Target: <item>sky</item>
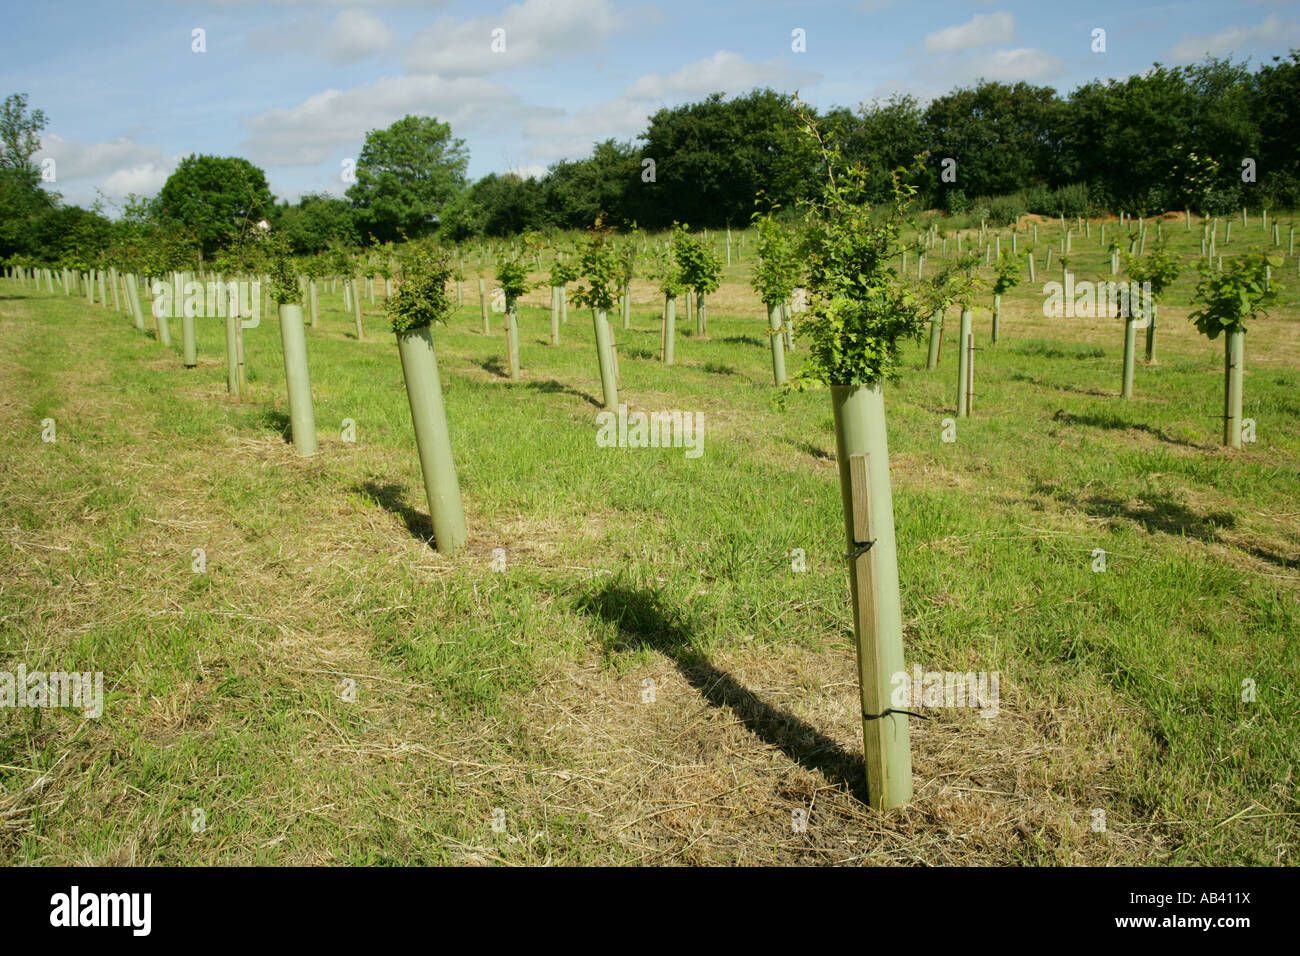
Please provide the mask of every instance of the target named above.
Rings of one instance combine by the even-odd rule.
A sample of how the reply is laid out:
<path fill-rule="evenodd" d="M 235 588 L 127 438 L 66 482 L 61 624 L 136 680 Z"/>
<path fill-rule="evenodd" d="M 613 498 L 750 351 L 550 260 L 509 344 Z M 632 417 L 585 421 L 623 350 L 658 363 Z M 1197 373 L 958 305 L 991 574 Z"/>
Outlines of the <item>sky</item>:
<path fill-rule="evenodd" d="M 155 195 L 181 158 L 192 153 L 243 156 L 264 169 L 274 195 L 292 201 L 308 191 L 341 195 L 366 133 L 410 114 L 436 116 L 468 144 L 470 178 L 506 171 L 540 175 L 559 158 L 583 158 L 597 140 L 635 140 L 657 109 L 764 86 L 795 93 L 818 108 L 856 105 L 901 91 L 926 100 L 982 78 L 1049 85 L 1065 94 L 1083 83 L 1197 61 L 1209 54 L 1260 64 L 1300 46 L 1300 2 L 1197 0 L 1176 3 L 943 0 L 813 0 L 793 4 L 758 0 L 529 0 L 507 3 L 442 0 L 269 0 L 124 0 L 114 3 L 44 0 L 6 8 L 0 35 L 0 96 L 21 91 L 48 119 L 38 159 L 53 158 L 54 188 L 70 203 L 88 205 L 101 195 L 111 216 L 127 194 Z M 1094 51 L 1096 29 L 1105 30 L 1105 52 Z"/>

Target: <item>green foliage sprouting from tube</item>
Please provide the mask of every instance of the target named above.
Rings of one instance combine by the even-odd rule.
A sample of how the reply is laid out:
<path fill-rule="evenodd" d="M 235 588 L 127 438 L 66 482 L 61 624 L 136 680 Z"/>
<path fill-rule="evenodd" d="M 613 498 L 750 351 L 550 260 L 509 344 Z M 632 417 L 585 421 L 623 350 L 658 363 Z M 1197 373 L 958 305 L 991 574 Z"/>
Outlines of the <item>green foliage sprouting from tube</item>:
<path fill-rule="evenodd" d="M 1189 315 L 1198 330 L 1212 340 L 1222 333 L 1246 332 L 1245 323 L 1267 313 L 1267 309 L 1274 303 L 1279 286 L 1268 281 L 1268 266 L 1280 264 L 1280 258 L 1272 258 L 1262 253 L 1248 253 L 1228 261 L 1222 272 L 1213 271 L 1206 261 L 1200 267 L 1200 280 L 1195 291 L 1195 298 L 1203 306 Z"/>
<path fill-rule="evenodd" d="M 805 134 L 816 138 L 824 163 L 825 180 L 818 195 L 808 202 L 802 255 L 808 271 L 809 305 L 799 320 L 800 337 L 809 343 L 808 358 L 790 384 L 796 388 L 868 385 L 897 379 L 901 339 L 918 339 L 928 316 L 920 290 L 903 280 L 892 263 L 906 247 L 901 237 L 915 187 L 903 181 L 903 170 L 891 172 L 892 197 L 882 216 L 873 216 L 868 197 L 872 179 L 864 167 L 843 168 L 840 151 L 824 142 L 813 117 L 803 112 Z"/>
<path fill-rule="evenodd" d="M 761 215 L 756 212 L 752 218 L 759 232 L 758 259 L 750 282 L 764 304 L 771 306 L 784 302 L 791 296 L 799 281 L 800 273 L 797 245 L 794 237 L 789 229 L 774 219 L 775 207 Z"/>
<path fill-rule="evenodd" d="M 293 304 L 302 304 L 303 298 L 288 238 L 282 232 L 275 235 L 259 240 L 266 254 L 267 270 L 271 280 L 270 297 L 280 305 Z"/>
<path fill-rule="evenodd" d="M 440 248 L 426 248 L 417 250 L 406 259 L 403 268 L 403 280 L 386 304 L 392 331 L 398 334 L 445 322 L 453 307 L 447 288 L 453 272 L 449 255 Z"/>
<path fill-rule="evenodd" d="M 579 262 L 585 283 L 574 291 L 572 298 L 577 305 L 607 312 L 613 310 L 620 291 L 622 268 L 619 251 L 614 242 L 612 229 L 603 225 L 603 217 L 598 217 L 581 249 Z"/>

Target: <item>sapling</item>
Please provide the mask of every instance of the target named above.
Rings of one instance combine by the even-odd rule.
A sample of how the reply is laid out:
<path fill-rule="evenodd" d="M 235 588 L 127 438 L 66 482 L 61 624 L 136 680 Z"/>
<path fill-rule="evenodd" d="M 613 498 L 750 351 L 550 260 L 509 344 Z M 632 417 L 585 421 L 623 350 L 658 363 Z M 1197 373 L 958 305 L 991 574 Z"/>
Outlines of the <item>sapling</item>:
<path fill-rule="evenodd" d="M 562 252 L 557 254 L 557 258 L 552 266 L 550 280 L 554 293 L 553 344 L 559 344 L 558 326 L 567 323 L 567 303 L 568 285 L 579 278 L 579 272 L 571 258 L 565 258 Z"/>
<path fill-rule="evenodd" d="M 316 453 L 317 442 L 307 356 L 302 304 L 303 296 L 296 271 L 288 254 L 288 244 L 282 233 L 273 238 L 266 239 L 271 279 L 271 297 L 277 303 L 286 376 L 292 440 L 298 454 L 306 456 Z"/>
<path fill-rule="evenodd" d="M 721 260 L 703 237 L 689 233 L 688 228 L 684 225 L 673 233 L 673 252 L 680 267 L 685 285 L 694 292 L 696 311 L 696 333 L 701 336 L 707 336 L 707 318 L 705 295 L 718 289 L 721 270 Z"/>
<path fill-rule="evenodd" d="M 1145 361 L 1152 364 L 1156 364 L 1155 349 L 1158 303 L 1166 291 L 1180 275 L 1181 269 L 1178 256 L 1169 249 L 1163 241 L 1159 241 L 1145 257 L 1126 256 L 1125 261 L 1126 271 L 1133 281 L 1149 289 L 1149 314 L 1144 316 L 1146 324 Z"/>
<path fill-rule="evenodd" d="M 396 336 L 437 551 L 454 556 L 468 538 L 431 330 L 432 323 L 445 323 L 452 309 L 446 286 L 453 275 L 445 251 L 416 250 L 406 262 L 400 287 L 387 299 L 386 310 Z"/>
<path fill-rule="evenodd" d="M 1280 286 L 1274 285 L 1270 288 L 1266 280 L 1271 258 L 1262 253 L 1249 253 L 1229 260 L 1223 272 L 1214 271 L 1203 261 L 1199 267 L 1200 278 L 1194 297 L 1203 306 L 1188 315 L 1198 330 L 1212 340 L 1225 332 L 1225 361 L 1224 444 L 1240 450 L 1242 443 L 1244 340 L 1247 322 L 1267 314 L 1267 309 L 1275 302 Z"/>
<path fill-rule="evenodd" d="M 530 287 L 527 281 L 527 270 L 522 257 L 517 250 L 513 253 L 504 255 L 498 259 L 497 279 L 505 297 L 505 307 L 508 359 L 510 378 L 515 381 L 520 380 L 520 369 L 517 300 L 528 292 Z"/>
<path fill-rule="evenodd" d="M 996 277 L 992 287 L 993 297 L 993 307 L 991 333 L 991 344 L 996 345 L 999 339 L 1001 297 L 1020 283 L 1019 256 L 1004 253 L 998 259 L 996 265 Z"/>
<path fill-rule="evenodd" d="M 899 339 L 919 339 L 925 319 L 925 304 L 916 287 L 908 284 L 889 263 L 898 262 L 907 205 L 915 191 L 894 172 L 892 201 L 882 215 L 874 215 L 868 201 L 873 183 L 864 167 L 841 169 L 839 151 L 826 145 L 813 118 L 803 114 L 804 129 L 820 145 L 826 179 L 810 202 L 803 246 L 810 303 L 800 315 L 800 334 L 808 343 L 808 355 L 799 373 L 790 380 L 795 387 L 830 387 L 832 399 L 858 653 L 865 756 L 870 804 L 878 809 L 908 803 L 912 793 L 907 705 L 892 702 L 893 675 L 903 671 L 902 625 L 883 392 L 884 382 L 897 378 L 900 359 Z"/>
<path fill-rule="evenodd" d="M 975 259 L 974 253 L 968 253 L 944 266 L 925 287 L 925 312 L 930 315 L 927 366 L 928 371 L 936 368 L 941 357 L 944 334 L 944 320 L 946 309 L 954 303 L 961 303 L 963 312 L 969 315 L 969 308 L 979 281 L 974 275 L 973 266 Z"/>
<path fill-rule="evenodd" d="M 379 274 L 384 278 L 384 296 L 388 299 L 393 293 L 393 277 L 396 270 L 396 265 L 393 253 L 393 245 L 391 241 L 385 243 L 380 257 Z"/>
<path fill-rule="evenodd" d="M 559 252 L 553 271 L 553 280 L 558 282 L 560 290 L 559 302 L 560 308 L 560 320 L 562 325 L 567 323 L 568 285 L 578 280 L 580 273 L 573 257 L 573 250 Z"/>
<path fill-rule="evenodd" d="M 636 261 L 638 254 L 639 233 L 633 224 L 631 235 L 622 242 L 619 252 L 619 274 L 622 327 L 626 330 L 630 329 L 630 286 L 635 274 Z"/>
<path fill-rule="evenodd" d="M 342 244 L 336 241 L 331 241 L 324 257 L 332 277 L 343 278 L 344 299 L 345 311 L 351 311 L 350 291 L 346 279 L 351 271 L 351 261 L 346 249 Z"/>
<path fill-rule="evenodd" d="M 325 267 L 324 259 L 317 255 L 307 258 L 304 264 L 304 271 L 307 278 L 307 285 L 306 294 L 309 308 L 310 324 L 311 328 L 318 328 L 320 324 L 319 295 L 318 280 L 324 275 Z"/>
<path fill-rule="evenodd" d="M 800 279 L 799 261 L 795 241 L 789 230 L 774 220 L 774 209 L 762 215 L 755 213 L 753 220 L 759 234 L 758 259 L 751 280 L 753 287 L 767 308 L 768 330 L 772 356 L 774 381 L 777 386 L 784 385 L 786 378 L 783 323 L 785 318 L 785 305 Z"/>
<path fill-rule="evenodd" d="M 618 393 L 608 314 L 615 304 L 620 272 L 618 252 L 613 243 L 611 232 L 598 217 L 583 246 L 580 257 L 580 265 L 585 284 L 574 290 L 574 303 L 592 308 L 598 360 L 604 406 L 609 409 L 618 409 Z"/>
<path fill-rule="evenodd" d="M 463 285 L 467 275 L 462 263 L 459 259 L 456 259 L 452 269 L 452 275 L 456 283 L 456 308 L 458 309 L 463 306 Z M 373 294 L 371 300 L 373 303 Z"/>
<path fill-rule="evenodd" d="M 655 282 L 664 296 L 664 306 L 661 330 L 661 360 L 666 365 L 671 366 L 674 360 L 676 304 L 678 295 L 687 289 L 682 277 L 680 267 L 675 258 L 672 244 L 665 242 L 654 253 L 649 277 Z M 675 222 L 673 229 L 681 228 Z"/>

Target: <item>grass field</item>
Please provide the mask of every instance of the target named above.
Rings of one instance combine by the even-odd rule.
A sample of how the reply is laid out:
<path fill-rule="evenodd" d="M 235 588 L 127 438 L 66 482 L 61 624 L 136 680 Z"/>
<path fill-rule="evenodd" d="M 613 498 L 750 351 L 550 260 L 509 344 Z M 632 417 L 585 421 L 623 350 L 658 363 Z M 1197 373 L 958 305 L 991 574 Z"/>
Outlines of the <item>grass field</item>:
<path fill-rule="evenodd" d="M 916 345 L 887 397 L 907 660 L 926 669 L 1000 673 L 999 715 L 941 708 L 912 723 L 915 802 L 880 814 L 862 804 L 861 730 L 830 404 L 826 393 L 795 394 L 775 409 L 764 318 L 738 261 L 710 305 L 708 341 L 679 316 L 676 368 L 659 364 L 659 301 L 648 283 L 635 283 L 632 331 L 616 329 L 622 397 L 633 409 L 702 411 L 705 450 L 596 448 L 599 385 L 589 312 L 572 308 L 559 347 L 550 347 L 545 289 L 521 308 L 521 383 L 508 381 L 500 314 L 484 337 L 470 279 L 464 307 L 435 335 L 471 537 L 454 562 L 434 552 L 396 347 L 377 301 L 359 343 L 338 296 L 325 295 L 322 328 L 307 332 L 321 453 L 300 460 L 285 441 L 288 418 L 276 320 L 245 333 L 251 388 L 242 402 L 226 396 L 222 322 L 200 319 L 197 370 L 160 345 L 110 308 L 0 282 L 0 414 L 8 437 L 0 462 L 0 669 L 104 671 L 107 702 L 97 721 L 66 710 L 0 710 L 0 862 L 25 864 L 650 863 L 1290 864 L 1300 835 L 1296 774 L 1300 718 L 1300 281 L 1288 256 L 1282 305 L 1246 335 L 1245 415 L 1257 421 L 1257 441 L 1238 453 L 1221 447 L 1223 351 L 1186 321 L 1193 277 L 1181 278 L 1162 307 L 1157 365 L 1139 365 L 1135 400 L 1120 401 L 1122 326 L 1116 319 L 1044 319 L 1042 252 L 1057 226 L 1042 226 L 1038 283 L 1005 296 L 1000 345 L 988 345 L 988 309 L 978 311 L 975 415 L 941 440 L 956 401 L 955 336 L 933 373 Z M 1091 241 L 1075 236 L 1071 270 L 1092 280 L 1110 277 L 1094 228 Z M 1171 217 L 1165 229 L 1190 252 L 1199 235 Z M 1264 239 L 1255 222 L 1222 252 Z M 806 551 L 807 573 L 792 570 L 792 549 Z M 42 442 L 43 419 L 55 420 L 58 441 Z M 341 440 L 344 419 L 356 422 L 356 443 Z"/>

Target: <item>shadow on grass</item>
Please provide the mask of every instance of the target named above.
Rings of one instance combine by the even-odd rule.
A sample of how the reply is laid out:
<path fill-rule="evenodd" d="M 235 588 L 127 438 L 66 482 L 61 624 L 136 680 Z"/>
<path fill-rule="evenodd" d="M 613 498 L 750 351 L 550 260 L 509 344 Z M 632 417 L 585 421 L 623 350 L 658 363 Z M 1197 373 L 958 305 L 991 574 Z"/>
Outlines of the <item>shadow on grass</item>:
<path fill-rule="evenodd" d="M 1118 391 L 1106 391 L 1070 385 L 1064 385 L 1047 382 L 1041 378 L 1016 371 L 1009 376 L 1010 381 L 1023 382 L 1042 387 L 1052 388 L 1060 391 L 1112 399 L 1119 395 Z"/>
<path fill-rule="evenodd" d="M 501 378 L 509 379 L 509 371 L 502 363 L 501 358 L 494 356 L 484 360 L 475 360 L 474 363 L 487 372 Z"/>
<path fill-rule="evenodd" d="M 591 395 L 587 393 L 564 384 L 554 379 L 541 382 L 532 381 L 525 383 L 525 387 L 550 394 L 568 394 L 582 399 L 599 409 L 604 407 L 602 402 Z"/>
<path fill-rule="evenodd" d="M 253 419 L 258 427 L 270 430 L 278 433 L 283 441 L 291 443 L 291 422 L 288 413 L 277 409 L 264 409 Z"/>
<path fill-rule="evenodd" d="M 783 443 L 791 446 L 818 460 L 831 461 L 835 461 L 835 454 L 812 444 L 806 441 L 783 438 Z"/>
<path fill-rule="evenodd" d="M 764 346 L 766 343 L 752 336 L 746 335 L 736 335 L 720 338 L 718 341 L 724 344 L 734 344 L 758 346 Z"/>
<path fill-rule="evenodd" d="M 1076 414 L 1059 410 L 1052 415 L 1053 420 L 1068 425 L 1079 425 L 1111 430 L 1135 430 L 1149 434 L 1163 442 L 1188 448 L 1207 449 L 1208 447 L 1183 439 L 1172 437 L 1162 429 L 1153 427 L 1144 423 L 1130 421 L 1115 413 L 1093 414 Z"/>
<path fill-rule="evenodd" d="M 1088 347 L 1077 349 L 1067 350 L 1048 345 L 1041 342 L 1030 342 L 1015 347 L 1011 350 L 1018 354 L 1055 359 L 1064 359 L 1079 360 L 1105 357 L 1105 350 L 1099 347 Z"/>
<path fill-rule="evenodd" d="M 706 655 L 695 645 L 693 634 L 677 609 L 664 604 L 656 592 L 612 580 L 582 598 L 577 606 L 584 612 L 610 622 L 618 628 L 617 635 L 603 647 L 607 655 L 645 648 L 657 651 L 672 661 L 685 680 L 713 707 L 731 710 L 749 731 L 807 769 L 816 771 L 863 802 L 868 802 L 865 766 L 861 754 L 849 751 L 796 716 L 767 703 L 724 670 L 711 663 Z"/>
<path fill-rule="evenodd" d="M 354 486 L 353 490 L 367 497 L 402 520 L 412 537 L 426 544 L 430 547 L 435 547 L 435 539 L 430 517 L 426 514 L 415 509 L 406 501 L 407 488 L 403 485 L 396 483 L 380 484 L 372 479 Z"/>
<path fill-rule="evenodd" d="M 1191 537 L 1206 543 L 1225 543 L 1219 538 L 1218 529 L 1235 527 L 1236 521 L 1234 514 L 1223 512 L 1211 512 L 1201 515 L 1166 496 L 1152 496 L 1141 498 L 1137 504 L 1105 496 L 1092 496 L 1082 501 L 1082 509 L 1091 516 L 1112 519 L 1119 518 L 1137 523 L 1149 531 L 1157 531 L 1174 536 Z"/>
<path fill-rule="evenodd" d="M 701 370 L 707 373 L 726 375 L 732 375 L 737 374 L 737 370 L 730 366 L 710 361 L 705 363 L 701 366 Z"/>
<path fill-rule="evenodd" d="M 1290 557 L 1281 553 L 1256 546 L 1250 546 L 1242 548 L 1247 552 L 1264 561 L 1288 570 L 1300 570 L 1300 551 Z"/>

